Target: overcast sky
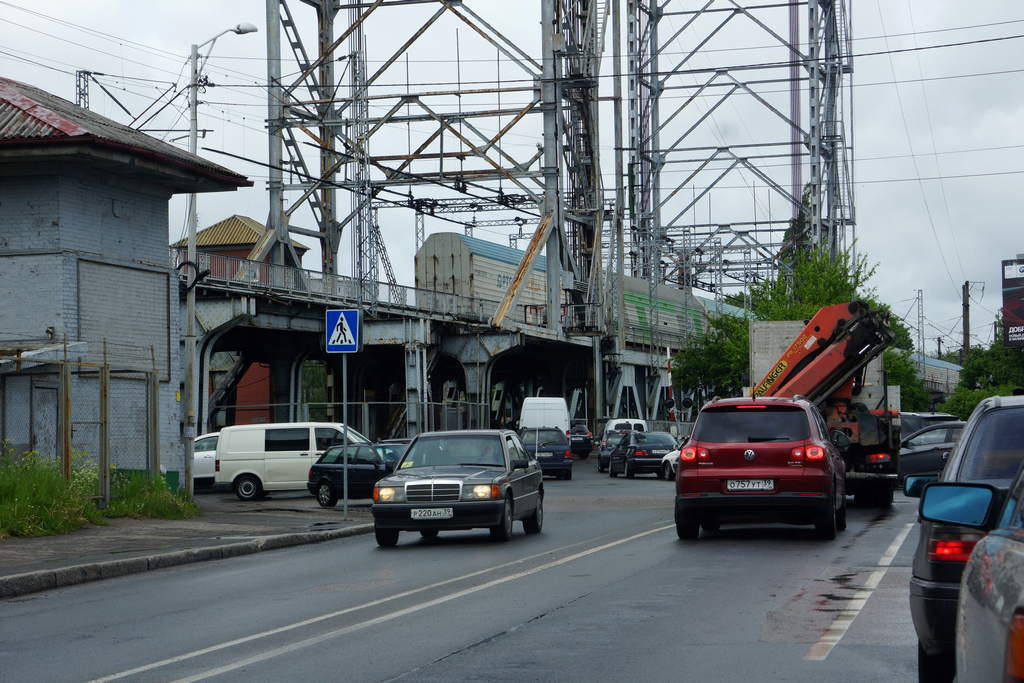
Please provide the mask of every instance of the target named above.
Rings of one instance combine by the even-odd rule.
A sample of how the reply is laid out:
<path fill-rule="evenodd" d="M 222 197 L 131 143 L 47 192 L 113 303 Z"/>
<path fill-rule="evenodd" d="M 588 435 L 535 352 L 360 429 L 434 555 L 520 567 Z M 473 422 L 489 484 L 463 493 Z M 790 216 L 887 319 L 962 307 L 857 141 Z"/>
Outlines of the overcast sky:
<path fill-rule="evenodd" d="M 913 327 L 917 325 L 916 290 L 924 290 L 926 351 L 933 354 L 940 335 L 945 349 L 959 347 L 962 282 L 972 281 L 971 331 L 975 344 L 991 341 L 993 314 L 1001 307 L 1000 262 L 1024 251 L 1019 219 L 1024 212 L 1024 131 L 1024 38 L 880 55 L 870 53 L 1024 35 L 1024 6 L 1013 0 L 853 0 L 853 26 L 855 60 L 853 130 L 855 153 L 857 248 L 878 270 L 873 283 L 880 297 Z M 201 96 L 200 128 L 212 129 L 199 145 L 259 160 L 266 159 L 265 120 L 265 11 L 263 2 L 218 0 L 143 3 L 121 0 L 35 4 L 17 0 L 0 4 L 0 74 L 74 100 L 74 70 L 88 69 L 109 74 L 99 78 L 131 112 L 131 117 L 93 83 L 90 108 L 126 124 L 172 83 L 186 84 L 189 46 L 243 20 L 258 25 L 259 34 L 222 36 L 215 46 L 206 73 L 216 85 Z M 495 51 L 449 17 L 443 18 L 382 81 L 414 83 L 492 80 L 496 77 Z M 235 213 L 266 220 L 265 169 L 202 150 L 207 157 L 248 175 L 256 183 L 253 189 L 200 197 L 200 228 Z M 477 0 L 470 5 L 531 54 L 539 52 L 539 3 L 532 0 Z M 741 103 L 715 110 L 704 144 L 739 143 L 754 137 L 779 140 L 776 120 Z M 752 63 L 779 55 L 764 49 L 766 34 L 737 22 L 689 66 Z M 371 70 L 436 8 L 405 5 L 367 26 Z M 386 210 L 381 213 L 382 231 L 400 281 L 412 284 L 413 218 L 406 211 Z M 755 216 L 778 215 L 782 203 L 742 176 L 736 180 L 737 205 Z M 377 149 L 403 152 L 431 131 L 428 125 L 394 126 Z M 524 121 L 507 140 L 509 153 L 523 160 L 536 152 L 538 119 Z M 148 126 L 184 129 L 188 120 L 181 98 Z M 310 47 L 315 24 L 310 9 L 297 0 L 290 4 Z M 184 200 L 172 200 L 169 239 L 183 236 Z M 602 142 L 605 177 L 611 170 L 610 111 L 603 109 Z M 507 228 L 477 229 L 475 235 L 507 244 Z M 503 82 L 523 77 L 512 64 L 499 66 Z M 460 102 L 465 108 L 495 103 L 492 95 Z M 427 231 L 458 230 L 458 226 L 431 221 Z M 525 103 L 526 94 L 509 94 L 501 104 Z M 307 255 L 306 267 L 319 267 L 318 251 Z M 677 53 L 692 47 L 684 33 L 677 42 Z M 788 172 L 781 164 L 772 173 L 788 182 Z M 785 92 L 772 94 L 774 104 L 784 107 Z M 313 228 L 308 215 L 298 214 L 295 222 Z M 693 9 L 699 3 L 676 0 L 675 7 Z M 452 110 L 460 104 L 450 97 L 439 106 Z M 153 133 L 171 140 L 185 133 Z M 294 62 L 285 62 L 284 73 L 295 72 Z M 347 267 L 347 239 L 340 260 Z M 465 61 L 456 69 L 456 49 Z M 663 185 L 677 177 L 666 173 Z M 675 62 L 667 56 L 662 69 Z"/>

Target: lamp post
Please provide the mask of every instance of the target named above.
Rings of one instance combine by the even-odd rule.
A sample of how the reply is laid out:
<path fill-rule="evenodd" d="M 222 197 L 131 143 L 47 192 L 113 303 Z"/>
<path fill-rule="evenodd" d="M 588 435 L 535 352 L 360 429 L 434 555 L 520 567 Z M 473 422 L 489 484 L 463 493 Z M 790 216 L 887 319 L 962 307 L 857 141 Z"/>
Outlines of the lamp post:
<path fill-rule="evenodd" d="M 183 433 L 185 448 L 184 478 L 186 495 L 190 500 L 193 495 L 193 477 L 194 440 L 196 436 L 197 389 L 195 357 L 196 353 L 195 309 L 196 303 L 195 286 L 189 286 L 186 293 L 185 368 L 184 396 L 185 422 Z M 196 155 L 198 132 L 198 100 L 199 74 L 218 38 L 227 33 L 245 34 L 256 32 L 258 27 L 250 23 L 241 23 L 232 28 L 224 30 L 203 43 L 191 45 L 190 57 L 189 106 L 190 116 L 189 139 L 189 152 Z M 187 207 L 188 236 L 187 241 L 187 261 L 192 264 L 193 282 L 189 285 L 195 285 L 194 278 L 199 272 L 196 249 L 197 221 L 196 193 L 188 194 Z M 201 65 L 199 59 L 199 50 L 206 45 L 210 45 Z"/>

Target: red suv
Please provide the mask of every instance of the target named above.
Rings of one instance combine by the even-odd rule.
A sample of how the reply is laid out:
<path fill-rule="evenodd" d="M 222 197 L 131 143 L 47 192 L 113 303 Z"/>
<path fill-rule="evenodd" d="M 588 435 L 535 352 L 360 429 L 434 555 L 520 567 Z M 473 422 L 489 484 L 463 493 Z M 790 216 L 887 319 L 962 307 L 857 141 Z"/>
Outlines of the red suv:
<path fill-rule="evenodd" d="M 699 413 L 691 437 L 681 450 L 676 482 L 675 520 L 679 539 L 696 539 L 702 526 L 707 531 L 717 531 L 721 522 L 780 522 L 815 525 L 819 538 L 830 539 L 846 527 L 845 467 L 838 449 L 830 439 L 827 427 L 817 408 L 806 400 L 781 398 L 736 398 L 709 402 Z M 844 443 L 843 435 L 836 435 L 837 443 Z"/>

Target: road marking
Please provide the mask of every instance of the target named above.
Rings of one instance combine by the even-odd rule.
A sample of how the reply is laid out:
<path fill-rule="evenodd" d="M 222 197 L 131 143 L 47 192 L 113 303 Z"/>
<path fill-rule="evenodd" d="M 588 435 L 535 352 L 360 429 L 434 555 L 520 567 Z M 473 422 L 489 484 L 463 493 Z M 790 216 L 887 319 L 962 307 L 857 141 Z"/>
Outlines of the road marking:
<path fill-rule="evenodd" d="M 131 676 L 270 636 L 276 635 L 334 618 L 458 582 L 566 550 L 583 544 L 588 541 L 580 541 L 571 544 L 441 581 L 432 584 L 283 626 L 186 653 L 93 680 L 88 683 L 104 683 L 126 678 Z M 313 644 L 327 638 L 357 630 L 466 595 L 502 583 L 550 568 L 620 544 L 674 527 L 674 525 L 665 525 L 584 551 L 501 579 L 496 579 L 476 587 L 417 605 L 326 634 L 308 642 L 299 641 L 305 645 L 294 645 L 293 650 Z M 225 669 L 230 670 L 248 665 L 245 663 Z M 279 648 L 271 652 L 287 651 L 287 648 Z M 217 674 L 207 673 L 201 677 L 208 677 Z M 199 680 L 197 677 L 181 680 Z"/>
<path fill-rule="evenodd" d="M 854 593 L 854 597 L 847 602 L 848 606 L 835 618 L 829 628 L 814 645 L 810 647 L 804 657 L 805 660 L 821 661 L 827 658 L 832 650 L 840 641 L 849 629 L 884 576 L 915 523 L 907 523 L 887 549 L 878 562 L 878 568 L 869 575 L 862 588 Z"/>

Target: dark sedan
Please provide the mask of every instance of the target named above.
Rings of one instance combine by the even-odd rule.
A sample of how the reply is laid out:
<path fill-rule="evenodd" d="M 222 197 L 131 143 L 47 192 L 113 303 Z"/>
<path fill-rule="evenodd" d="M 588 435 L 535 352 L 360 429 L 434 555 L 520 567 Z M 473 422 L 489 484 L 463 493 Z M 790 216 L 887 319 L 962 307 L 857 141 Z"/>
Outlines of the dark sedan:
<path fill-rule="evenodd" d="M 393 474 L 378 481 L 373 490 L 374 529 L 378 546 L 389 547 L 396 545 L 401 531 L 419 531 L 424 538 L 435 538 L 439 531 L 487 528 L 495 541 L 510 540 L 514 520 L 522 520 L 526 533 L 539 533 L 542 527 L 544 491 L 540 466 L 525 451 L 516 433 L 509 430 L 475 430 L 425 433 L 413 440 Z"/>
<path fill-rule="evenodd" d="M 630 432 L 625 435 L 611 452 L 609 460 L 609 475 L 615 477 L 622 473 L 629 479 L 640 473 L 653 473 L 659 478 L 663 477 L 662 460 L 663 456 L 677 448 L 676 439 L 668 432 Z"/>
<path fill-rule="evenodd" d="M 974 527 L 987 534 L 975 546 L 966 564 L 961 585 L 956 633 L 956 678 L 961 681 L 1024 681 L 1024 585 L 1021 581 L 1024 570 L 1024 476 L 1019 475 L 998 515 L 999 491 L 993 487 L 981 485 L 934 485 L 926 490 L 921 509 L 922 517 L 966 527 Z"/>
<path fill-rule="evenodd" d="M 567 437 L 560 429 L 541 428 L 543 429 L 522 429 L 519 434 L 521 441 L 527 452 L 536 457 L 544 475 L 572 480 L 573 463 L 571 447 Z"/>
<path fill-rule="evenodd" d="M 937 477 L 943 468 L 956 443 L 959 439 L 965 423 L 961 421 L 951 421 L 929 425 L 905 438 L 901 443 L 899 458 L 899 473 L 901 481 L 911 475 L 932 475 Z"/>
<path fill-rule="evenodd" d="M 580 459 L 587 459 L 593 448 L 593 434 L 584 422 L 577 422 L 571 427 L 569 436 L 572 452 L 580 457 Z"/>
<path fill-rule="evenodd" d="M 315 496 L 322 507 L 333 507 L 345 494 L 346 450 L 347 454 L 347 472 L 348 498 L 362 498 L 369 497 L 373 486 L 377 481 L 394 469 L 394 461 L 389 461 L 379 449 L 369 444 L 351 444 L 346 447 L 336 446 L 327 449 L 310 469 L 308 474 L 307 489 Z"/>

